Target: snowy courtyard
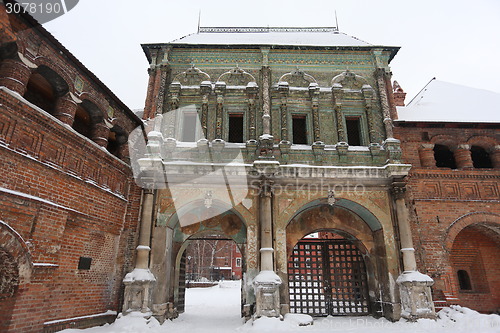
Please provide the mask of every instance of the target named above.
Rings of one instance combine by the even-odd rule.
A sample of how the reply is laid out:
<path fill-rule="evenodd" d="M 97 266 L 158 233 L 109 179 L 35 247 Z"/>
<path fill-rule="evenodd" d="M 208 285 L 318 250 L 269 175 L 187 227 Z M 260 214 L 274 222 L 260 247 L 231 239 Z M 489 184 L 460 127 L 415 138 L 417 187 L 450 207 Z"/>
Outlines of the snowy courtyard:
<path fill-rule="evenodd" d="M 164 332 L 213 333 L 246 332 L 312 332 L 316 333 L 339 332 L 359 333 L 363 332 L 378 333 L 404 332 L 413 333 L 459 333 L 463 332 L 486 333 L 500 333 L 500 316 L 480 314 L 472 310 L 460 307 L 446 308 L 439 313 L 439 318 L 435 321 L 422 319 L 415 323 L 410 323 L 402 320 L 393 324 L 385 319 L 376 319 L 370 316 L 356 317 L 331 317 L 315 318 L 313 324 L 309 326 L 298 326 L 306 320 L 308 316 L 289 314 L 282 321 L 278 319 L 263 318 L 245 323 L 240 317 L 240 281 L 224 281 L 217 286 L 209 288 L 194 288 L 186 289 L 186 311 L 173 321 L 167 321 L 162 325 L 154 319 L 147 320 L 139 316 L 130 315 L 118 318 L 114 324 L 82 330 L 68 329 L 61 332 L 68 333 L 85 332 L 94 333 L 111 333 L 140 332 L 157 333 Z"/>

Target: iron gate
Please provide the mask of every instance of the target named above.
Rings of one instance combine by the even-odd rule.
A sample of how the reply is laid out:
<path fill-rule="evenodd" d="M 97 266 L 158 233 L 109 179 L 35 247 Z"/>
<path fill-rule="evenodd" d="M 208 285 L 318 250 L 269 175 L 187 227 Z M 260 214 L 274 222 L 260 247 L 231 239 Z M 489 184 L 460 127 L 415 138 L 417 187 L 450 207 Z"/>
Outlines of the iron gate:
<path fill-rule="evenodd" d="M 370 313 L 369 306 L 365 264 L 362 255 L 355 245 L 347 240 L 300 240 L 294 248 L 288 266 L 289 289 L 290 299 L 290 312 L 295 313 L 300 313 L 318 316 L 366 315 Z"/>

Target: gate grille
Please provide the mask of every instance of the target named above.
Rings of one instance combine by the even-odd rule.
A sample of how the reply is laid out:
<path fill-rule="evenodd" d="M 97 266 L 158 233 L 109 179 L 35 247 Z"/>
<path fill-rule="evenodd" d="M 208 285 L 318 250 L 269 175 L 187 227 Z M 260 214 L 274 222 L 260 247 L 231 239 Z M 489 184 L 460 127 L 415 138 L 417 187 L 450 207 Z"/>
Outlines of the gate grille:
<path fill-rule="evenodd" d="M 369 314 L 368 292 L 366 280 L 366 273 L 364 261 L 360 252 L 354 244 L 347 240 L 330 240 L 316 241 L 303 240 L 299 241 L 293 250 L 288 266 L 290 305 L 291 312 L 307 314 L 315 316 L 339 315 L 364 315 Z"/>

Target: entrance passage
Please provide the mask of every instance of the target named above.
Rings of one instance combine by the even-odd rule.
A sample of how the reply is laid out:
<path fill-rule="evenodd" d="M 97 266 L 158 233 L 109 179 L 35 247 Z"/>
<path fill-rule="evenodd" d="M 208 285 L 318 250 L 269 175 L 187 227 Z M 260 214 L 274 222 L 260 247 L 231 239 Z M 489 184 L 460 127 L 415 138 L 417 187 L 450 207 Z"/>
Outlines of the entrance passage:
<path fill-rule="evenodd" d="M 367 281 L 365 264 L 361 253 L 353 243 L 346 239 L 323 239 L 317 236 L 303 238 L 294 246 L 288 265 L 289 290 L 290 298 L 290 312 L 308 314 L 314 316 L 327 316 L 366 315 L 370 314 L 369 307 Z"/>

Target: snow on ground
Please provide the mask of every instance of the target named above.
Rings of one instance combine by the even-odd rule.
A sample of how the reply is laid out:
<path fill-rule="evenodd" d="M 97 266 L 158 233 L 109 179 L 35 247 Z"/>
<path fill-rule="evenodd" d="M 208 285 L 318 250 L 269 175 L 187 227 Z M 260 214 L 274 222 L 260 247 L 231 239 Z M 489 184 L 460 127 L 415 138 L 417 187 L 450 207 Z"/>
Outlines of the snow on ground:
<path fill-rule="evenodd" d="M 315 318 L 312 326 L 298 326 L 311 318 L 305 315 L 287 314 L 282 322 L 276 318 L 262 318 L 244 323 L 240 316 L 240 281 L 224 281 L 217 286 L 209 288 L 192 288 L 186 289 L 186 311 L 173 321 L 166 321 L 162 326 L 153 318 L 148 320 L 133 314 L 119 317 L 113 324 L 81 330 L 68 329 L 61 332 L 68 333 L 169 333 L 249 333 L 264 332 L 283 333 L 287 332 L 320 333 L 342 332 L 357 333 L 398 333 L 402 332 L 415 333 L 500 333 L 500 315 L 484 315 L 470 309 L 458 306 L 446 308 L 439 312 L 439 318 L 435 320 L 422 319 L 415 323 L 409 323 L 404 320 L 394 323 L 382 318 L 378 319 L 369 316 L 357 317 L 337 317 Z"/>

